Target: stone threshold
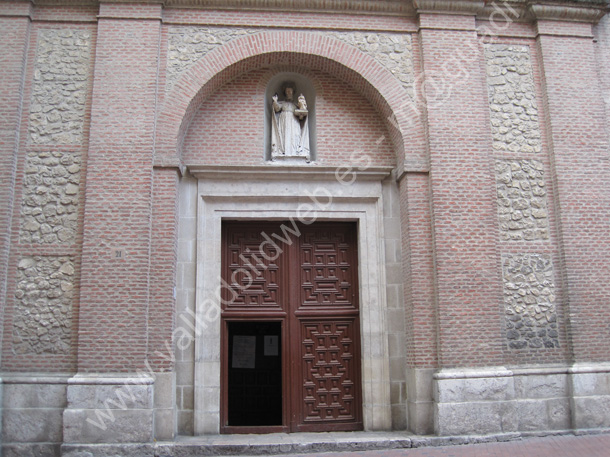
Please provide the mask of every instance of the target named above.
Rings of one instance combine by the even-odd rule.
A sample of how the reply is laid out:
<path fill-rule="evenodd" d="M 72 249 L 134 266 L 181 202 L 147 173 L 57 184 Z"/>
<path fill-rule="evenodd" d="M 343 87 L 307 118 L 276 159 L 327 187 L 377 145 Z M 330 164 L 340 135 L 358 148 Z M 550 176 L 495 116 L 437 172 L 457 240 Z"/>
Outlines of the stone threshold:
<path fill-rule="evenodd" d="M 180 436 L 171 442 L 156 442 L 155 447 L 155 457 L 178 456 L 184 457 L 197 456 L 245 456 L 302 454 L 324 452 L 343 452 L 414 448 L 430 446 L 438 446 L 483 443 L 518 440 L 522 438 L 522 433 L 509 433 L 494 435 L 454 437 L 445 437 L 413 435 L 403 432 L 328 432 L 324 433 L 294 433 L 214 435 L 191 437 Z"/>

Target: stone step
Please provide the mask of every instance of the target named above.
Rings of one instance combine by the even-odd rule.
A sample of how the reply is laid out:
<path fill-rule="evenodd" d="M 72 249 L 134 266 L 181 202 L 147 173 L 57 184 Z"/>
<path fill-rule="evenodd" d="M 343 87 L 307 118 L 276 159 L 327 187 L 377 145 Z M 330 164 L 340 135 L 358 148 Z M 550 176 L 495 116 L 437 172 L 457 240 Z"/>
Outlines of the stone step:
<path fill-rule="evenodd" d="M 330 432 L 328 433 L 280 433 L 261 435 L 250 434 L 240 435 L 222 435 L 202 437 L 181 437 L 172 442 L 157 442 L 155 448 L 155 456 L 161 457 L 178 456 L 182 457 L 199 456 L 268 455 L 326 452 L 357 451 L 384 449 L 411 448 L 412 444 L 411 440 L 405 433 L 345 432 Z"/>
<path fill-rule="evenodd" d="M 483 442 L 508 441 L 522 438 L 520 433 L 509 433 L 490 436 L 446 437 L 424 436 L 411 435 L 404 432 L 330 432 L 326 433 L 296 433 L 286 434 L 282 433 L 261 435 L 250 434 L 240 435 L 223 435 L 192 437 L 179 437 L 173 442 L 156 442 L 155 447 L 155 457 L 235 456 L 279 455 L 327 452 L 362 451 L 391 449 L 398 449 L 456 444 L 469 444 Z"/>

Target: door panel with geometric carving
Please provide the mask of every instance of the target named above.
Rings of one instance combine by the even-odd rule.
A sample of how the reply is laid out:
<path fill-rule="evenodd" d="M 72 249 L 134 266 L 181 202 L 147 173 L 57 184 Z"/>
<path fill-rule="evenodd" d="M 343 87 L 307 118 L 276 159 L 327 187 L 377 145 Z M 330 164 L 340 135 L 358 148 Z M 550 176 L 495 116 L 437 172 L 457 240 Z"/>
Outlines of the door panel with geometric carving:
<path fill-rule="evenodd" d="M 223 224 L 223 315 L 223 407 L 221 431 L 226 433 L 284 431 L 311 431 L 362 430 L 359 315 L 358 308 L 357 227 L 355 223 L 324 222 L 307 225 L 287 221 L 274 223 L 230 222 Z M 228 394 L 238 389 L 228 385 L 230 379 L 265 379 L 264 375 L 257 376 L 258 365 L 270 367 L 266 348 L 252 348 L 257 359 L 236 368 L 229 365 L 229 328 L 240 328 L 231 322 L 244 322 L 252 334 L 269 325 L 269 321 L 278 322 L 280 349 L 275 352 L 281 359 L 281 379 L 280 398 L 268 398 L 268 404 L 280 402 L 283 406 L 281 421 L 261 427 L 258 420 L 239 417 L 240 406 L 237 402 L 243 401 L 245 412 L 247 397 Z M 254 386 L 252 392 L 260 392 L 265 390 Z M 230 338 L 243 337 L 233 333 Z"/>
<path fill-rule="evenodd" d="M 358 417 L 356 401 L 357 397 L 356 393 L 358 384 L 355 367 L 356 361 L 354 357 L 356 336 L 354 330 L 354 320 L 301 321 L 302 343 L 302 363 L 304 408 L 302 412 L 302 424 L 327 424 L 357 421 Z"/>

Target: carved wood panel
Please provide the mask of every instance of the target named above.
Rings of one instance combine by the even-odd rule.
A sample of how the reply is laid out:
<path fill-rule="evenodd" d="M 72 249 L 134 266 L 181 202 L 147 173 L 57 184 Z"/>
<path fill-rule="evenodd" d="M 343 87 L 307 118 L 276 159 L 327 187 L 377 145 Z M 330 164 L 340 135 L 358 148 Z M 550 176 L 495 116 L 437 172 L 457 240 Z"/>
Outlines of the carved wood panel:
<path fill-rule="evenodd" d="M 301 308 L 322 307 L 329 309 L 346 308 L 356 309 L 354 297 L 356 293 L 354 269 L 355 259 L 354 255 L 356 246 L 351 231 L 339 230 L 337 226 L 330 225 L 328 226 L 314 226 L 304 230 L 300 244 Z"/>
<path fill-rule="evenodd" d="M 222 290 L 223 310 L 257 310 L 268 308 L 282 309 L 282 288 L 280 279 L 283 252 L 266 241 L 263 234 L 273 226 L 245 226 L 241 224 L 231 224 L 226 227 L 225 239 L 223 277 L 224 281 Z"/>
<path fill-rule="evenodd" d="M 313 423 L 348 421 L 355 421 L 357 417 L 357 388 L 356 369 L 356 338 L 354 334 L 354 320 L 343 320 L 341 321 L 328 321 L 302 322 L 302 356 L 304 408 L 302 412 L 302 419 L 304 423 Z"/>

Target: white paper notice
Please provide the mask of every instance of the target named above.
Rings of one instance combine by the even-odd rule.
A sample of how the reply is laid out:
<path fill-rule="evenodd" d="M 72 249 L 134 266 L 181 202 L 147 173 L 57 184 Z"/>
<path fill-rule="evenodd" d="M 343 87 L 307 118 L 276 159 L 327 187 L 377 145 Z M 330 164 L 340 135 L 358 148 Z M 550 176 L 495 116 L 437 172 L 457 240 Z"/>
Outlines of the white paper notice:
<path fill-rule="evenodd" d="M 279 352 L 279 340 L 277 335 L 266 335 L 264 338 L 264 356 L 278 356 Z"/>
<path fill-rule="evenodd" d="M 256 344 L 256 336 L 233 335 L 232 362 L 232 368 L 248 368 L 252 369 L 255 368 Z"/>

